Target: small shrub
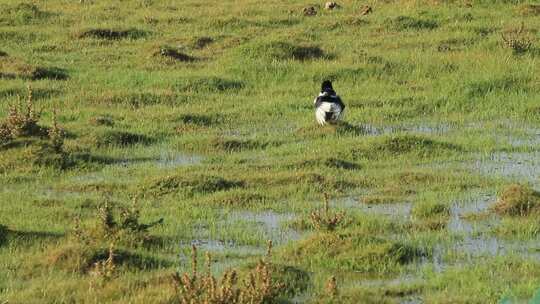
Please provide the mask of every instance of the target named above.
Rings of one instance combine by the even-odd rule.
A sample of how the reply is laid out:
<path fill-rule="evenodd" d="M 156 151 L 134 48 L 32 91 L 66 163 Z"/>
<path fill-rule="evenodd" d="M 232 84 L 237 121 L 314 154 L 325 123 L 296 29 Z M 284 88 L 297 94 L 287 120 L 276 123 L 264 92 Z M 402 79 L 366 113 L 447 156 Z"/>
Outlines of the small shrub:
<path fill-rule="evenodd" d="M 63 152 L 63 148 L 65 135 L 65 131 L 58 126 L 57 118 L 56 109 L 53 109 L 53 123 L 52 127 L 48 130 L 48 134 L 51 144 L 52 147 L 56 153 L 61 153 Z"/>
<path fill-rule="evenodd" d="M 13 138 L 11 131 L 11 130 L 7 124 L 5 123 L 0 123 L 0 145 L 2 145 L 10 142 Z"/>
<path fill-rule="evenodd" d="M 272 264 L 270 263 L 271 245 L 269 241 L 267 254 L 266 258 L 259 261 L 254 269 L 250 271 L 242 286 L 238 286 L 238 278 L 237 271 L 233 269 L 225 272 L 220 281 L 211 272 L 211 257 L 207 252 L 206 257 L 206 274 L 199 275 L 197 267 L 197 249 L 194 245 L 192 248 L 192 270 L 191 274 L 187 273 L 182 274 L 176 273 L 173 276 L 174 285 L 176 290 L 176 300 L 180 303 L 236 304 L 254 304 L 275 303 L 277 300 L 281 291 L 285 286 L 281 283 L 275 283 L 272 274 Z"/>
<path fill-rule="evenodd" d="M 532 46 L 532 38 L 530 34 L 524 30 L 524 23 L 522 23 L 519 29 L 510 29 L 503 33 L 501 35 L 503 41 L 503 45 L 508 48 L 512 49 L 514 54 L 521 54 L 526 52 L 530 50 Z"/>
<path fill-rule="evenodd" d="M 93 276 L 104 278 L 102 279 L 108 280 L 112 278 L 115 272 L 116 266 L 114 260 L 115 253 L 114 252 L 114 245 L 112 242 L 109 247 L 108 256 L 106 260 L 100 260 L 94 263 L 93 268 L 90 272 Z"/>
<path fill-rule="evenodd" d="M 329 204 L 329 196 L 325 192 L 324 198 L 325 202 L 324 203 L 324 208 L 313 211 L 310 215 L 310 217 L 313 227 L 318 230 L 323 230 L 332 231 L 344 223 L 345 212 L 340 212 L 334 213 L 330 211 Z"/>
<path fill-rule="evenodd" d="M 51 142 L 47 141 L 38 141 L 30 146 L 23 152 L 25 161 L 34 165 L 38 166 L 55 168 L 56 169 L 67 169 L 73 165 L 72 159 L 69 154 L 64 152 L 61 147 L 53 146 Z"/>
<path fill-rule="evenodd" d="M 30 86 L 28 86 L 28 94 L 26 106 L 23 106 L 19 96 L 17 103 L 9 107 L 5 125 L 10 130 L 12 137 L 38 136 L 42 136 L 46 135 L 46 130 L 38 125 L 39 115 L 35 110 L 32 95 L 32 90 Z"/>
<path fill-rule="evenodd" d="M 132 246 L 137 244 L 141 244 L 149 240 L 148 230 L 153 227 L 163 223 L 163 218 L 146 224 L 140 223 L 140 211 L 134 198 L 131 208 L 117 208 L 108 202 L 103 203 L 98 209 L 99 225 L 95 231 L 93 231 L 98 233 L 90 236 L 96 239 L 101 239 L 106 240 L 109 242 L 116 242 L 120 241 Z"/>
<path fill-rule="evenodd" d="M 494 207 L 494 211 L 502 215 L 519 216 L 526 216 L 531 214 L 540 212 L 540 193 L 527 186 L 516 184 L 507 187 L 502 191 L 496 204 Z"/>

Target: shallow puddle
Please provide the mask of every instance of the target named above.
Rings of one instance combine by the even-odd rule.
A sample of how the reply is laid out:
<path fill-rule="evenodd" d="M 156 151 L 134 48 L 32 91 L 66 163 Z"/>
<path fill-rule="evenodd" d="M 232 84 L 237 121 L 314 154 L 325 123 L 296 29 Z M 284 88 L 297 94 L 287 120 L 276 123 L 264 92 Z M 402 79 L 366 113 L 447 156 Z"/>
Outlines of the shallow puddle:
<path fill-rule="evenodd" d="M 499 221 L 499 219 L 492 215 L 486 217 L 480 220 L 470 220 L 466 219 L 467 216 L 484 214 L 489 211 L 489 207 L 496 199 L 495 195 L 488 194 L 484 194 L 473 200 L 457 201 L 450 207 L 451 215 L 446 228 L 451 232 L 461 234 L 466 234 L 471 235 L 475 232 L 484 231 L 484 232 Z"/>
<path fill-rule="evenodd" d="M 376 136 L 395 133 L 401 133 L 405 132 L 418 133 L 438 135 L 446 134 L 454 128 L 451 124 L 444 124 L 430 125 L 426 124 L 414 125 L 406 125 L 384 126 L 375 126 L 371 124 L 360 124 L 356 127 L 365 135 Z"/>
<path fill-rule="evenodd" d="M 350 196 L 330 201 L 330 205 L 332 208 L 343 209 L 353 209 L 360 210 L 364 212 L 369 214 L 380 215 L 390 217 L 396 219 L 409 219 L 411 215 L 412 203 L 408 202 L 384 203 L 370 204 L 366 204 L 358 201 L 358 197 Z"/>
<path fill-rule="evenodd" d="M 239 245 L 235 242 L 231 240 L 224 240 L 198 239 L 189 241 L 181 241 L 179 245 L 182 248 L 190 248 L 194 245 L 202 252 L 233 252 L 237 254 L 245 255 L 256 254 L 260 254 L 264 253 L 264 250 L 255 246 Z"/>
<path fill-rule="evenodd" d="M 201 156 L 193 155 L 189 155 L 172 151 L 162 151 L 159 158 L 156 161 L 158 167 L 173 168 L 184 166 L 192 165 L 201 163 L 203 158 Z"/>
<path fill-rule="evenodd" d="M 353 280 L 344 286 L 357 287 L 393 287 L 397 286 L 410 284 L 415 282 L 419 280 L 417 276 L 410 274 L 405 274 L 393 278 L 383 279 L 378 278 L 374 279 L 367 278 L 362 280 Z"/>
<path fill-rule="evenodd" d="M 256 212 L 246 211 L 234 211 L 225 215 L 227 221 L 241 221 L 250 223 L 255 226 L 255 230 L 262 234 L 266 240 L 271 240 L 275 245 L 284 244 L 290 241 L 299 240 L 303 235 L 302 233 L 290 228 L 286 228 L 283 224 L 294 219 L 296 214 L 290 213 L 278 213 L 271 211 Z"/>
<path fill-rule="evenodd" d="M 513 179 L 522 182 L 529 182 L 535 185 L 540 185 L 540 151 L 534 152 L 517 152 L 513 153 L 505 152 L 497 152 L 480 158 L 473 164 L 473 168 L 485 175 L 492 176 L 496 176 Z"/>
<path fill-rule="evenodd" d="M 451 216 L 447 227 L 449 231 L 457 234 L 463 238 L 450 245 L 450 249 L 458 254 L 463 255 L 470 260 L 471 258 L 485 256 L 510 255 L 514 254 L 522 257 L 540 259 L 540 243 L 533 241 L 524 241 L 503 239 L 490 235 L 490 230 L 500 222 L 500 218 L 494 214 L 486 214 L 489 210 L 490 206 L 496 201 L 496 196 L 489 194 L 484 194 L 472 200 L 461 202 L 456 202 L 451 209 Z M 472 220 L 468 220 L 464 218 L 472 214 L 485 214 L 480 219 Z"/>
<path fill-rule="evenodd" d="M 271 211 L 254 212 L 250 211 L 231 211 L 222 213 L 222 219 L 217 222 L 217 226 L 211 231 L 227 231 L 227 229 L 245 229 L 245 234 L 249 235 L 248 240 L 271 240 L 274 246 L 285 244 L 291 241 L 295 241 L 301 239 L 305 234 L 290 228 L 285 227 L 284 223 L 295 219 L 295 214 L 289 213 L 278 213 Z M 243 245 L 244 242 L 231 239 L 226 240 L 215 238 L 215 232 L 210 232 L 209 227 L 199 227 L 196 234 L 202 238 L 182 242 L 179 246 L 184 247 L 194 245 L 204 251 L 235 254 L 242 255 L 261 255 L 265 253 L 267 248 L 265 243 L 257 246 Z M 236 223 L 241 225 L 235 227 Z"/>

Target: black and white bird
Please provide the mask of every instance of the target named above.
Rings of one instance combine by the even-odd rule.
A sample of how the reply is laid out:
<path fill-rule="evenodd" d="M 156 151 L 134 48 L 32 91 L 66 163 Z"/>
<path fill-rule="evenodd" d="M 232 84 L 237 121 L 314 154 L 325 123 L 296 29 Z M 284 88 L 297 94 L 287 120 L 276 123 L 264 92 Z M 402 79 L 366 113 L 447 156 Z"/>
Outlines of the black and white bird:
<path fill-rule="evenodd" d="M 345 106 L 340 97 L 336 93 L 333 88 L 331 81 L 327 80 L 322 82 L 320 94 L 315 98 L 314 103 L 316 109 L 315 114 L 317 122 L 321 125 L 325 125 L 327 123 L 335 123 L 341 119 L 344 114 Z"/>

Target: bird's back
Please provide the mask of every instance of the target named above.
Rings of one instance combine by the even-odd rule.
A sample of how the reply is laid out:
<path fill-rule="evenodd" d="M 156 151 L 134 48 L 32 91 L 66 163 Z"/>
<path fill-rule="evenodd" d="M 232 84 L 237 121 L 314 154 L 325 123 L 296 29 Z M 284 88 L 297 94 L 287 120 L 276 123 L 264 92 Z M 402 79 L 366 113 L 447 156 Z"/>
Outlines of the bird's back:
<path fill-rule="evenodd" d="M 339 120 L 343 112 L 344 108 L 341 103 L 337 96 L 330 99 L 317 98 L 315 102 L 316 110 L 316 119 L 319 124 L 324 125 L 326 122 Z"/>

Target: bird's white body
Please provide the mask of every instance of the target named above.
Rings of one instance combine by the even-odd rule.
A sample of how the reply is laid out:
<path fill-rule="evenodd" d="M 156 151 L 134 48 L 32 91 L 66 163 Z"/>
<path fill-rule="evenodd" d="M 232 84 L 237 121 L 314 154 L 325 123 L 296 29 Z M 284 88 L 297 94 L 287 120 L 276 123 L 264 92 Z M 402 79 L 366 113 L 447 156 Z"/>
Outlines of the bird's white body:
<path fill-rule="evenodd" d="M 314 101 L 316 107 L 315 114 L 317 122 L 321 125 L 324 125 L 329 122 L 335 122 L 343 118 L 344 112 L 344 107 L 339 96 L 335 95 L 330 95 L 326 92 L 322 92 Z"/>

